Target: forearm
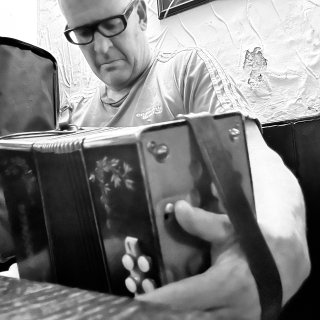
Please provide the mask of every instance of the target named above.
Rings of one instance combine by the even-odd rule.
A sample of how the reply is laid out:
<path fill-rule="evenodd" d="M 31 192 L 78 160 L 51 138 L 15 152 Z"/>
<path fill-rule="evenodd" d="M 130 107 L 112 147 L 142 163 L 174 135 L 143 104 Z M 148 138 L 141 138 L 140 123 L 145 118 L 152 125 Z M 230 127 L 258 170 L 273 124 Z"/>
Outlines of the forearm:
<path fill-rule="evenodd" d="M 259 131 L 254 122 L 249 121 L 246 126 L 248 141 L 248 145 L 254 192 L 257 217 L 259 225 L 273 254 L 279 270 L 282 282 L 283 290 L 283 303 L 287 302 L 290 297 L 296 292 L 310 272 L 310 263 L 306 240 L 305 219 L 305 207 L 302 192 L 297 180 L 291 172 L 285 167 L 281 158 L 265 144 Z"/>

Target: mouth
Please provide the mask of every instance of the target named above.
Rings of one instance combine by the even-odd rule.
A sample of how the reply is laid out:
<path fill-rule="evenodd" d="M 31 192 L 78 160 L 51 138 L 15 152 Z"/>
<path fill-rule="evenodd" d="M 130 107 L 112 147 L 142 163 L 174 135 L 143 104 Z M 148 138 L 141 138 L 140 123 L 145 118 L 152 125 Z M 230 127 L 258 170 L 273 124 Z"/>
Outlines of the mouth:
<path fill-rule="evenodd" d="M 110 65 L 121 61 L 121 59 L 116 59 L 112 60 L 106 61 L 101 64 L 101 66 L 106 65 Z"/>
<path fill-rule="evenodd" d="M 105 61 L 101 64 L 99 69 L 102 71 L 104 71 L 103 70 L 108 72 L 118 70 L 121 66 L 121 59 L 114 59 L 116 60 L 111 60 Z"/>

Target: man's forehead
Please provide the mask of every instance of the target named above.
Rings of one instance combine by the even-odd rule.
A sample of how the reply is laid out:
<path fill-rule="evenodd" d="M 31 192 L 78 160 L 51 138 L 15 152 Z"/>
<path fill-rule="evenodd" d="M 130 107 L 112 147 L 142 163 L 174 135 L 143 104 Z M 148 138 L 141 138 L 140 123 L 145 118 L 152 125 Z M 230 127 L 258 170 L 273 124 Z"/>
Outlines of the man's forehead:
<path fill-rule="evenodd" d="M 63 14 L 67 20 L 69 26 L 73 27 L 82 24 L 89 23 L 96 20 L 102 19 L 106 17 L 121 14 L 123 10 L 130 1 L 131 0 L 58 0 Z"/>

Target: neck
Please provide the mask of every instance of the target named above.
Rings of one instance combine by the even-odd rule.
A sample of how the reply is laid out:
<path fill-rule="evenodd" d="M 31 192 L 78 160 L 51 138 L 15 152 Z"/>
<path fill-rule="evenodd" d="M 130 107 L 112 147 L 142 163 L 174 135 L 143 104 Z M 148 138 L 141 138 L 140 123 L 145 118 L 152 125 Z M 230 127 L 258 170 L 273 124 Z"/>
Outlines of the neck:
<path fill-rule="evenodd" d="M 119 89 L 115 89 L 110 87 L 106 87 L 107 93 L 108 98 L 115 101 L 116 102 L 120 100 L 126 95 L 127 95 L 130 90 L 130 88 Z"/>

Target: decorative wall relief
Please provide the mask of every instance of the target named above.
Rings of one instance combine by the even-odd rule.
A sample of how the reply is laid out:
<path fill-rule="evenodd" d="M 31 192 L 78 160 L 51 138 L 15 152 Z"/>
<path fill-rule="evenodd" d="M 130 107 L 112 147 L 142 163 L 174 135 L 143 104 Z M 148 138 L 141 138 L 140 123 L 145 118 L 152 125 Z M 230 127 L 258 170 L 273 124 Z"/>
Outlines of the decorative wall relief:
<path fill-rule="evenodd" d="M 256 88 L 262 86 L 262 85 L 265 81 L 265 79 L 264 72 L 267 67 L 267 59 L 265 59 L 263 55 L 262 50 L 260 47 L 256 47 L 251 53 L 248 49 L 246 52 L 245 57 L 244 66 L 243 68 L 250 71 L 250 76 L 248 80 L 248 84 L 252 87 L 250 88 Z"/>

